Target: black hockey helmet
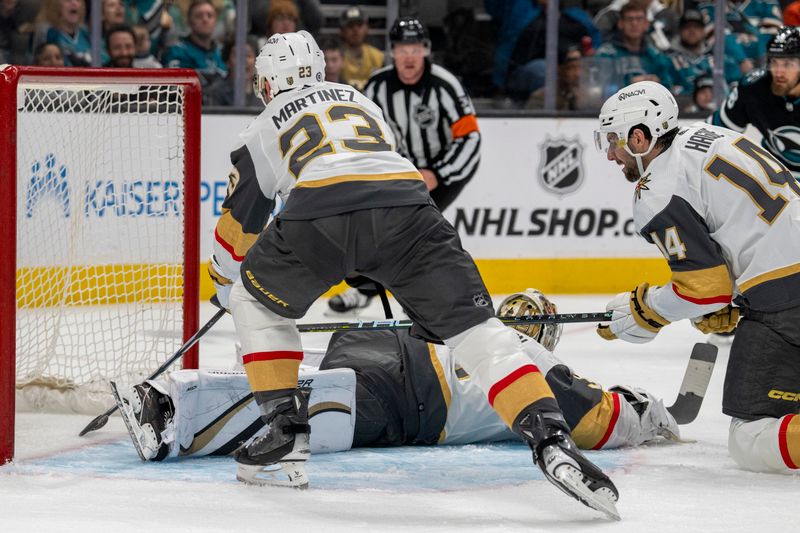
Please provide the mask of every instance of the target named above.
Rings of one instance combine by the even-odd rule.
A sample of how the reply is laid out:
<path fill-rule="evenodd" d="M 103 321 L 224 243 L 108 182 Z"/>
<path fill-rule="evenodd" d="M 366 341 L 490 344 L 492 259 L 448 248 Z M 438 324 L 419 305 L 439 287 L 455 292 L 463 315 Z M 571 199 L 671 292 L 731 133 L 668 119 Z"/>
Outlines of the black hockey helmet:
<path fill-rule="evenodd" d="M 776 34 L 771 38 L 767 46 L 767 58 L 800 58 L 800 27 L 785 26 L 780 28 Z"/>
<path fill-rule="evenodd" d="M 392 45 L 399 43 L 423 43 L 425 46 L 430 47 L 430 40 L 428 32 L 424 25 L 415 17 L 411 17 L 405 16 L 396 20 L 389 32 L 389 38 Z"/>

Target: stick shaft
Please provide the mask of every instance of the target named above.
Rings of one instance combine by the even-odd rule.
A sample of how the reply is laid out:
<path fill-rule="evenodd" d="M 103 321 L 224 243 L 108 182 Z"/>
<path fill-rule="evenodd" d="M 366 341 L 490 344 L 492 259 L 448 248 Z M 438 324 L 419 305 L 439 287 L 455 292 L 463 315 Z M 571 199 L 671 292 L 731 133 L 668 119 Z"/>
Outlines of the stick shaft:
<path fill-rule="evenodd" d="M 206 334 L 211 327 L 226 313 L 226 309 L 220 309 L 210 320 L 178 349 L 178 351 L 149 376 L 145 379 L 154 379 L 160 375 L 176 361 L 184 355 L 202 336 Z M 88 433 L 102 427 L 107 423 L 108 417 L 119 408 L 115 405 L 102 414 L 94 418 L 78 435 L 83 436 Z"/>
<path fill-rule="evenodd" d="M 414 323 L 409 320 L 394 320 L 388 320 L 329 323 L 299 324 L 295 327 L 302 333 L 309 332 L 330 332 L 350 330 L 393 330 L 410 328 Z M 544 315 L 539 315 L 528 317 L 507 317 L 499 318 L 503 323 L 510 326 L 534 324 L 559 323 L 603 322 L 611 320 L 611 312 L 601 312 L 597 313 L 558 314 Z"/>

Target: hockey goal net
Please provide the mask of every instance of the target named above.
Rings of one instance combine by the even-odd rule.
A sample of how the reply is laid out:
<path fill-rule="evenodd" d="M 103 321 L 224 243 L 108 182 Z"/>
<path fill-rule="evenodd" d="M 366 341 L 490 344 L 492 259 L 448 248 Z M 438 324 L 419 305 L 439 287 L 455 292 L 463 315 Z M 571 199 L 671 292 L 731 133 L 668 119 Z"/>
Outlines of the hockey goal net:
<path fill-rule="evenodd" d="M 179 348 L 198 328 L 200 93 L 196 76 L 189 70 L 51 69 L 0 65 L 0 306 L 0 465 L 13 457 L 15 401 L 17 409 L 63 410 L 98 414 L 113 404 L 108 387 L 109 379 L 131 384 L 146 377 Z M 196 368 L 196 351 L 183 363 Z"/>

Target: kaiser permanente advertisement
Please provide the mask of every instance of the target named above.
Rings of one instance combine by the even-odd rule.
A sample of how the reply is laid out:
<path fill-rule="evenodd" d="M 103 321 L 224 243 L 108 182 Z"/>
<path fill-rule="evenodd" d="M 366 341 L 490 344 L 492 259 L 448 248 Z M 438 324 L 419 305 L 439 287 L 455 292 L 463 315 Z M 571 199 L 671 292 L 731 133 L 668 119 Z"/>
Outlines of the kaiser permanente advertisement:
<path fill-rule="evenodd" d="M 498 293 L 512 292 L 531 285 L 549 293 L 617 292 L 627 290 L 644 280 L 659 284 L 668 280 L 669 272 L 656 247 L 635 235 L 631 214 L 634 185 L 626 181 L 618 167 L 594 149 L 593 130 L 597 121 L 589 119 L 515 118 L 478 118 L 482 139 L 480 168 L 455 203 L 444 213 L 461 235 L 464 247 L 476 260 L 490 291 Z M 225 194 L 230 167 L 229 152 L 241 131 L 253 117 L 205 115 L 202 124 L 202 189 L 201 258 L 206 259 L 211 252 L 213 230 Z"/>

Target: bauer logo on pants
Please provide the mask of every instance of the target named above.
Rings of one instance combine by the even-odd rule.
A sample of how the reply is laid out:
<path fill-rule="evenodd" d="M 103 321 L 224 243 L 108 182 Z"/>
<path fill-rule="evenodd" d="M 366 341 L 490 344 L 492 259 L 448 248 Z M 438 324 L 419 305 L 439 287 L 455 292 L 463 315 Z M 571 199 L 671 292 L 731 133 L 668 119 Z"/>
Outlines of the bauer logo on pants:
<path fill-rule="evenodd" d="M 578 138 L 568 139 L 563 137 L 552 139 L 548 137 L 540 146 L 541 157 L 538 175 L 540 182 L 545 189 L 558 195 L 564 195 L 575 191 L 583 184 L 584 176 L 582 163 L 583 147 Z"/>

